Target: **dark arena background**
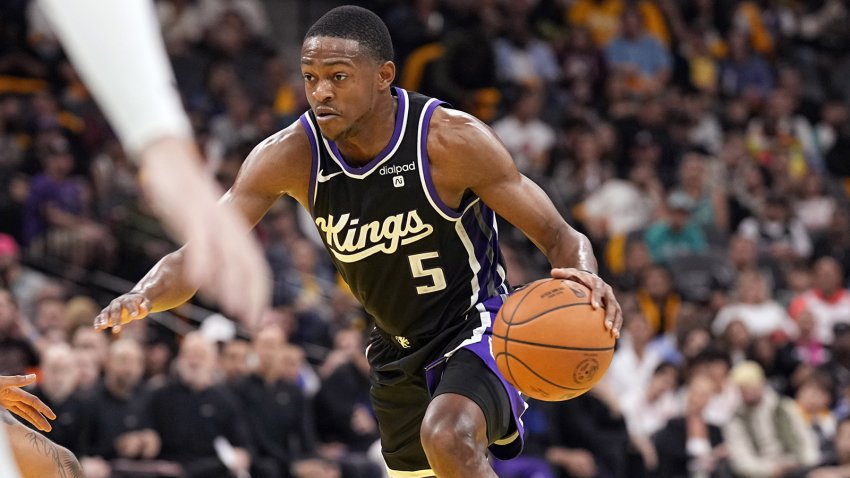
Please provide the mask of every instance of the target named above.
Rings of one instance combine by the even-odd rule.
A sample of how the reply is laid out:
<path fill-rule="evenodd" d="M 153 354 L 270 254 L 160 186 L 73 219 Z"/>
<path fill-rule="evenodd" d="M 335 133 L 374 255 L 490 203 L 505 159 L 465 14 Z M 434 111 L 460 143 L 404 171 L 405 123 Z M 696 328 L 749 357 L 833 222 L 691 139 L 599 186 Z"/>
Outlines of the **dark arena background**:
<path fill-rule="evenodd" d="M 379 0 L 355 3 L 379 13 L 394 39 L 397 86 L 440 98 L 490 124 L 521 170 L 546 191 L 568 222 L 591 238 L 603 278 L 614 287 L 624 312 L 624 331 L 607 376 L 590 392 L 567 402 L 532 402 L 524 417 L 528 444 L 519 459 L 493 464 L 501 478 L 850 477 L 850 109 L 850 1 L 834 0 Z M 380 478 L 386 475 L 369 400 L 368 366 L 363 351 L 371 322 L 336 273 L 309 218 L 293 200 L 281 200 L 255 230 L 274 273 L 273 307 L 263 315 L 268 326 L 253 336 L 202 296 L 175 310 L 134 322 L 117 334 L 94 331 L 91 321 L 111 299 L 129 290 L 162 256 L 176 248 L 141 194 L 136 171 L 64 55 L 35 1 L 3 0 L 0 11 L 0 375 L 38 373 L 38 383 L 31 390 L 58 413 L 48 437 L 77 455 L 88 478 L 221 477 Z M 296 0 L 158 0 L 155 5 L 177 82 L 209 171 L 226 190 L 246 156 L 259 141 L 295 121 L 307 107 L 299 66 L 300 43 L 309 25 L 339 2 Z M 499 223 L 510 284 L 522 284 L 550 274 L 545 257 L 517 230 Z"/>

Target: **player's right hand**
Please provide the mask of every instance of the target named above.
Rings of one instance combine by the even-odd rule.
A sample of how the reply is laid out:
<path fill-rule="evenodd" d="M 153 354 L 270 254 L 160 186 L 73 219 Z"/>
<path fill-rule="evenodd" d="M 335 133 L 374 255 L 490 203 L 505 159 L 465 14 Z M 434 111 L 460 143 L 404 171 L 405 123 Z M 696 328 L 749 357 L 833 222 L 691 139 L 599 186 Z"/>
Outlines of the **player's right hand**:
<path fill-rule="evenodd" d="M 151 305 L 149 300 L 139 293 L 135 292 L 130 292 L 115 299 L 95 317 L 94 322 L 95 329 L 102 330 L 109 328 L 113 328 L 114 333 L 120 331 L 121 326 L 135 320 L 139 320 L 145 318 L 150 312 Z"/>

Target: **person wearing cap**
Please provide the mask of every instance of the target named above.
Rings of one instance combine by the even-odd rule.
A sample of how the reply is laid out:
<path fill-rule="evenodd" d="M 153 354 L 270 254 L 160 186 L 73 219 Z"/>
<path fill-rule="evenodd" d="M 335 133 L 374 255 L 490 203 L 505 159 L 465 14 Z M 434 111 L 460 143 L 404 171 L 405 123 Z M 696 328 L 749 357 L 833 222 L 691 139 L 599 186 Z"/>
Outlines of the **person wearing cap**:
<path fill-rule="evenodd" d="M 690 196 L 680 190 L 669 195 L 666 202 L 668 213 L 667 220 L 655 223 L 647 230 L 644 237 L 654 262 L 661 264 L 667 264 L 676 257 L 703 252 L 707 246 L 706 238 L 702 230 L 690 222 L 690 215 L 696 204 Z"/>
<path fill-rule="evenodd" d="M 744 361 L 732 368 L 730 376 L 732 381 L 740 391 L 741 403 L 724 430 L 724 435 L 728 445 L 730 462 L 733 472 L 741 478 L 766 478 L 787 477 L 819 462 L 820 458 L 816 437 L 806 423 L 792 399 L 780 396 L 768 386 L 761 365 L 752 361 Z"/>

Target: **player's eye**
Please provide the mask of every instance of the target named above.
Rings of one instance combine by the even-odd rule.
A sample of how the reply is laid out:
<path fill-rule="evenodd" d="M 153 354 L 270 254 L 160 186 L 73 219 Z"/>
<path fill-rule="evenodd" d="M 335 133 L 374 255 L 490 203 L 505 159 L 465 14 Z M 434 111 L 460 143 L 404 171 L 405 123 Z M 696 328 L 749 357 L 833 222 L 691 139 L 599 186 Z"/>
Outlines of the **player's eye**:
<path fill-rule="evenodd" d="M 342 73 L 338 73 L 334 75 L 334 79 L 337 81 L 341 81 L 346 79 L 349 76 L 347 75 Z"/>
<path fill-rule="evenodd" d="M 302 75 L 303 79 L 307 82 L 311 82 L 314 78 L 313 75 L 306 73 Z"/>

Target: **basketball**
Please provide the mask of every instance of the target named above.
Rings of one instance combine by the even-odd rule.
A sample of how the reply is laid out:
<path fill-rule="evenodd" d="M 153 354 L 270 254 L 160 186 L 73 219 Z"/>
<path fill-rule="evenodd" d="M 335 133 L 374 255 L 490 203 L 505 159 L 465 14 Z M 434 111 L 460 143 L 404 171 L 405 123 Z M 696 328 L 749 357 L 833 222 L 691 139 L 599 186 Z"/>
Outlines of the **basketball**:
<path fill-rule="evenodd" d="M 616 340 L 604 326 L 605 308 L 593 309 L 590 302 L 590 289 L 574 281 L 548 278 L 535 281 L 514 292 L 505 302 L 496 317 L 492 335 L 492 351 L 500 371 L 507 380 L 523 393 L 533 398 L 546 401 L 559 401 L 571 399 L 584 393 L 600 380 L 611 363 Z"/>

